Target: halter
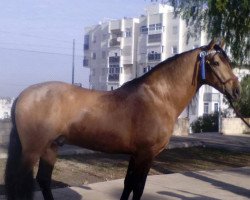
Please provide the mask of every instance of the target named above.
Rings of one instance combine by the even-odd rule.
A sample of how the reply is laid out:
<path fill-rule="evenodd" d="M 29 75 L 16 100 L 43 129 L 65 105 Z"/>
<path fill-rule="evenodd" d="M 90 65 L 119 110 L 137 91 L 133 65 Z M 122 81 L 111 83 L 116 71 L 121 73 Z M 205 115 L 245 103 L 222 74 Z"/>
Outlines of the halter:
<path fill-rule="evenodd" d="M 224 82 L 221 78 L 211 66 L 208 60 L 206 62 L 206 56 L 211 54 L 215 54 L 213 56 L 218 53 L 221 53 L 221 51 L 217 50 L 212 50 L 207 52 L 205 51 L 200 52 L 199 57 L 200 55 L 200 60 L 201 76 L 202 80 L 205 81 L 206 79 L 206 72 L 205 67 L 206 63 L 208 63 L 211 69 L 215 75 L 223 85 L 224 85 L 230 81 L 232 80 L 236 80 L 238 79 L 235 75 L 231 78 L 230 78 L 226 80 Z"/>

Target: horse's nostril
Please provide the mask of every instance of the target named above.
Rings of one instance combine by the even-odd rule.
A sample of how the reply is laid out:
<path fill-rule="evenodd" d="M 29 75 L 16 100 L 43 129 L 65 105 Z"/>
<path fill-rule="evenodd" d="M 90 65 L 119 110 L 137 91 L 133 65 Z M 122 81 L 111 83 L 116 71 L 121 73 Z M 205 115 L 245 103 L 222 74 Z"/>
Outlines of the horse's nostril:
<path fill-rule="evenodd" d="M 239 98 L 240 94 L 240 89 L 239 88 L 235 88 L 234 91 L 234 96 L 237 98 Z"/>

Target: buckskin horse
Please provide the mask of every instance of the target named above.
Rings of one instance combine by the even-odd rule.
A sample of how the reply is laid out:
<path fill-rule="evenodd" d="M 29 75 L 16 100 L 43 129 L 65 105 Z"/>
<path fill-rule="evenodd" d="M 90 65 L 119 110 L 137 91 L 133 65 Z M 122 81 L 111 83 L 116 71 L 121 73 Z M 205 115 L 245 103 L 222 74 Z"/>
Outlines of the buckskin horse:
<path fill-rule="evenodd" d="M 166 148 L 172 134 L 175 122 L 180 114 L 188 104 L 202 85 L 207 84 L 217 89 L 231 99 L 238 99 L 240 92 L 239 83 L 231 68 L 229 59 L 221 45 L 212 40 L 209 44 L 174 56 L 160 63 L 147 73 L 140 77 L 126 83 L 114 91 L 97 91 L 85 89 L 61 82 L 50 82 L 33 85 L 22 92 L 16 100 L 12 108 L 12 117 L 13 127 L 11 131 L 5 177 L 6 192 L 9 200 L 33 198 L 33 167 L 39 160 L 39 165 L 36 179 L 41 188 L 45 200 L 53 200 L 50 186 L 52 173 L 56 158 L 58 146 L 65 142 L 82 147 L 94 150 L 111 153 L 122 153 L 131 155 L 124 183 L 124 189 L 120 200 L 127 200 L 133 190 L 133 200 L 139 200 L 142 196 L 148 172 L 156 155 Z"/>

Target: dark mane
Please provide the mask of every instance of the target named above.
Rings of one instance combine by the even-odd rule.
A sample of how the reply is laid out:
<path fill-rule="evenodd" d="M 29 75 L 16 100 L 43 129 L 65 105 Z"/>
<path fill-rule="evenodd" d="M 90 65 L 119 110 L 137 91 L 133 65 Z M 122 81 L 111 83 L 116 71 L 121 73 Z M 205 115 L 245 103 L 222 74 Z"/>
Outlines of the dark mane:
<path fill-rule="evenodd" d="M 134 88 L 149 76 L 160 68 L 164 66 L 164 67 L 168 67 L 170 63 L 174 62 L 175 61 L 181 57 L 186 54 L 194 51 L 201 48 L 201 47 L 194 49 L 174 55 L 175 56 L 170 57 L 163 61 L 159 63 L 155 66 L 148 72 L 139 77 L 125 83 L 121 86 L 121 88 L 125 88 L 132 87 Z"/>

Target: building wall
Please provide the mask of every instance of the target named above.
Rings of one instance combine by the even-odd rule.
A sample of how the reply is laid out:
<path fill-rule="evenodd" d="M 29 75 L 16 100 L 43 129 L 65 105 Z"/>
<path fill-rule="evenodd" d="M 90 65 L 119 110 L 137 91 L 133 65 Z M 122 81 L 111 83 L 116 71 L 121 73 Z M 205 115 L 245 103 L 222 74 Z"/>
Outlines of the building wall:
<path fill-rule="evenodd" d="M 2 97 L 0 99 L 0 119 L 7 119 L 11 117 L 11 108 L 14 101 L 14 99 L 12 98 L 6 97 L 8 98 Z"/>
<path fill-rule="evenodd" d="M 245 133 L 250 133 L 250 128 L 246 126 L 246 124 L 239 118 L 222 118 L 222 123 L 221 132 L 225 135 L 237 135 Z M 246 118 L 247 122 L 250 123 L 250 118 Z"/>
<path fill-rule="evenodd" d="M 9 140 L 10 131 L 12 126 L 11 122 L 9 121 L 11 120 L 0 120 L 0 145 L 4 145 L 8 144 Z"/>

